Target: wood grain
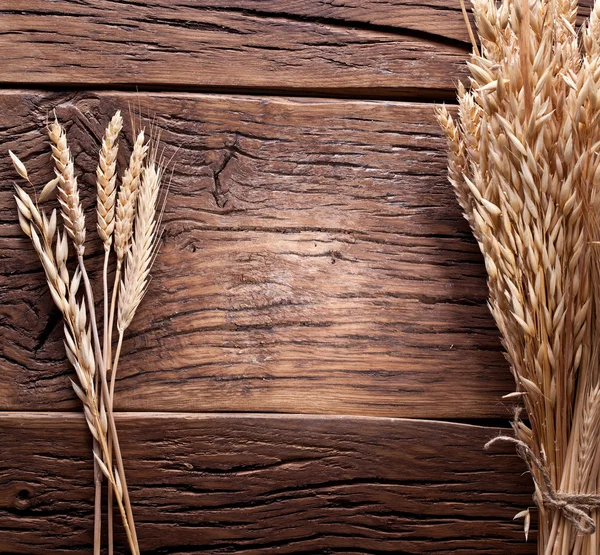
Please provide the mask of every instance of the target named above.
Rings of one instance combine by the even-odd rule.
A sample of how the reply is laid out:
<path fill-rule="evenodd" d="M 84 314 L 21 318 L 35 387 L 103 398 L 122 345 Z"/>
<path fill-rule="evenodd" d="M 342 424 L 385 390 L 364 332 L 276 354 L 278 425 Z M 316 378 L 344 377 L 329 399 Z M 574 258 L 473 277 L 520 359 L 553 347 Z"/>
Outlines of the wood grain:
<path fill-rule="evenodd" d="M 0 48 L 3 58 L 0 84 L 154 87 L 169 88 L 178 87 L 229 90 L 298 91 L 302 93 L 382 95 L 443 95 L 453 97 L 456 80 L 465 77 L 465 58 L 468 51 L 467 38 L 458 3 L 447 0 L 435 0 L 424 7 L 413 1 L 375 0 L 334 3 L 323 0 L 305 0 L 289 3 L 273 0 L 254 2 L 249 0 L 227 1 L 152 0 L 148 2 L 100 0 L 96 2 L 14 0 L 0 8 Z"/>
<path fill-rule="evenodd" d="M 70 94 L 0 93 L 4 125 L 0 133 L 0 144 L 20 155 L 40 183 L 50 176 L 47 140 L 42 136 L 45 119 L 54 109 L 61 120 L 71 122 L 68 131 L 87 206 L 96 192 L 92 179 L 101 131 L 115 109 L 138 104 L 138 112 L 156 114 L 168 158 L 175 152 L 174 171 L 165 218 L 166 232 L 149 293 L 125 340 L 117 390 L 128 392 L 116 399 L 118 410 L 213 411 L 259 411 L 354 414 L 440 418 L 509 417 L 500 396 L 512 390 L 511 379 L 499 345 L 498 333 L 485 305 L 487 293 L 481 257 L 445 179 L 445 147 L 429 105 L 331 100 L 301 100 L 197 95 L 84 93 Z M 3 347 L 0 380 L 0 407 L 6 410 L 59 410 L 79 408 L 67 379 L 71 372 L 64 358 L 60 319 L 52 304 L 37 259 L 18 226 L 10 189 L 1 191 L 0 337 Z M 87 247 L 92 278 L 99 282 L 100 247 L 94 242 Z M 0 175 L 6 184 L 16 177 L 7 156 L 0 156 Z"/>
<path fill-rule="evenodd" d="M 448 423 L 376 418 L 162 414 L 119 414 L 118 421 L 142 551 L 147 554 L 218 553 L 236 552 L 251 555 L 299 553 L 381 553 L 526 554 L 535 552 L 535 542 L 524 544 L 520 523 L 511 521 L 515 513 L 531 503 L 531 480 L 520 472 L 523 464 L 508 448 L 500 447 L 490 454 L 482 451 L 484 441 L 499 432 L 495 429 Z M 93 494 L 89 434 L 80 415 L 0 413 L 0 552 L 5 553 L 71 554 L 91 552 Z"/>
<path fill-rule="evenodd" d="M 426 4 L 411 0 L 353 0 L 338 3 L 325 0 L 302 0 L 291 2 L 276 0 L 160 0 L 115 2 L 111 0 L 88 2 L 29 0 L 14 0 L 0 8 L 0 49 L 3 61 L 0 83 L 15 85 L 51 85 L 181 88 L 284 92 L 377 97 L 455 98 L 456 80 L 466 80 L 466 59 L 470 46 L 458 0 L 432 0 Z M 588 15 L 592 0 L 584 0 L 582 15 Z"/>

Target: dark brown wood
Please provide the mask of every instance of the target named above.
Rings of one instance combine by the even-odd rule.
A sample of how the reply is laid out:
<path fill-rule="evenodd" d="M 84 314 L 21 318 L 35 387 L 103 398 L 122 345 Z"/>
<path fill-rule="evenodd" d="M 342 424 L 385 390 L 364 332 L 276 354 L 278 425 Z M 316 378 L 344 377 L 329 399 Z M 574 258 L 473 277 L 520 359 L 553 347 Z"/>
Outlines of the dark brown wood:
<path fill-rule="evenodd" d="M 425 4 L 412 0 L 354 0 L 336 3 L 325 0 L 304 0 L 289 2 L 278 0 L 153 0 L 144 2 L 100 0 L 92 2 L 13 0 L 0 8 L 0 51 L 3 57 L 0 83 L 15 85 L 59 85 L 180 88 L 185 87 L 226 90 L 292 91 L 306 93 L 377 96 L 454 97 L 457 80 L 466 80 L 465 60 L 471 47 L 458 0 L 433 0 Z M 592 0 L 584 0 L 582 12 L 587 15 Z"/>
<path fill-rule="evenodd" d="M 240 553 L 248 555 L 318 553 L 346 553 L 527 554 L 535 552 L 535 542 L 524 543 L 520 522 L 512 522 L 513 515 L 531 503 L 531 479 L 520 471 L 524 466 L 508 446 L 495 448 L 493 453 L 484 452 L 481 445 L 500 430 L 459 424 L 379 418 L 165 414 L 130 414 L 117 417 L 143 554 Z M 30 554 L 87 553 L 91 552 L 93 496 L 89 434 L 80 415 L 0 413 L 0 552 Z"/>
<path fill-rule="evenodd" d="M 0 176 L 7 185 L 16 177 L 5 151 L 12 148 L 26 162 L 34 179 L 43 182 L 52 175 L 43 123 L 53 110 L 66 123 L 87 206 L 95 195 L 94 175 L 99 137 L 113 110 L 133 105 L 145 115 L 154 114 L 174 170 L 165 219 L 166 232 L 149 292 L 126 337 L 118 381 L 116 407 L 129 410 L 199 411 L 260 411 L 378 415 L 440 418 L 509 417 L 500 396 L 511 391 L 512 382 L 486 302 L 485 272 L 479 254 L 445 177 L 445 145 L 429 105 L 348 101 L 198 95 L 83 93 L 68 95 L 27 92 L 1 93 Z M 72 373 L 64 358 L 60 317 L 52 305 L 39 263 L 18 226 L 11 191 L 0 190 L 2 258 L 0 268 L 2 370 L 0 374 L 0 408 L 7 410 L 79 409 L 67 378 Z M 93 280 L 99 281 L 100 248 L 92 241 L 87 250 Z M 96 216 L 90 206 L 88 226 L 93 237 Z"/>
<path fill-rule="evenodd" d="M 295 91 L 329 94 L 398 95 L 453 95 L 456 79 L 465 77 L 465 60 L 469 47 L 458 2 L 435 0 L 424 7 L 412 1 L 354 1 L 340 5 L 322 0 L 304 0 L 296 2 L 238 0 L 194 1 L 177 0 L 72 2 L 64 0 L 49 3 L 42 0 L 13 0 L 0 8 L 0 48 L 3 58 L 0 82 L 7 84 L 26 84 L 126 86 L 194 87 L 227 89 Z"/>

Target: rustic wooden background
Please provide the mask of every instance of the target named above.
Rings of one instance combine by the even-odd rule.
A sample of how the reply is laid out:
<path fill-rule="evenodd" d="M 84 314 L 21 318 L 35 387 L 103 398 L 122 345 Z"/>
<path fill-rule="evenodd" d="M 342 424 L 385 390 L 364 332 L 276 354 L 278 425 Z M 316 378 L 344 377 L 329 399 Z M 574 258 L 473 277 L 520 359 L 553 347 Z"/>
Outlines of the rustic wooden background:
<path fill-rule="evenodd" d="M 164 239 L 150 292 L 125 339 L 116 404 L 142 550 L 146 554 L 223 553 L 263 554 L 360 553 L 534 554 L 534 542 L 525 543 L 514 514 L 531 504 L 531 481 L 510 447 L 483 452 L 483 443 L 508 424 L 510 407 L 499 398 L 512 388 L 493 321 L 487 311 L 484 267 L 445 177 L 445 144 L 432 114 L 435 102 L 454 102 L 454 85 L 466 76 L 467 36 L 457 0 L 366 0 L 155 0 L 150 2 L 13 0 L 0 4 L 0 362 L 0 553 L 90 553 L 93 497 L 90 440 L 67 377 L 72 373 L 63 354 L 60 318 L 47 292 L 40 266 L 16 222 L 11 190 L 15 175 L 6 153 L 14 149 L 41 183 L 51 174 L 44 124 L 53 112 L 66 123 L 87 206 L 93 204 L 93 171 L 103 129 L 117 107 L 160 126 L 167 155 L 176 154 Z M 102 256 L 98 243 L 90 242 L 88 260 L 97 281 Z"/>

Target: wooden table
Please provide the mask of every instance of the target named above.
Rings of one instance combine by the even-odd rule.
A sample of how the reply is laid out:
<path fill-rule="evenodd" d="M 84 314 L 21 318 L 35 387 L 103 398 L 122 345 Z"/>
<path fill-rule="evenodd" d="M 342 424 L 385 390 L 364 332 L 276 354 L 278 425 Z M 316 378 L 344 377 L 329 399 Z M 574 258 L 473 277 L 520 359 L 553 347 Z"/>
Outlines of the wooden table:
<path fill-rule="evenodd" d="M 11 186 L 16 177 L 6 153 L 11 148 L 25 161 L 34 180 L 44 184 L 51 174 L 44 124 L 55 113 L 67 126 L 93 236 L 94 169 L 103 129 L 117 107 L 125 111 L 127 150 L 131 147 L 130 114 L 136 125 L 156 123 L 173 169 L 162 244 L 149 293 L 125 338 L 115 408 L 143 554 L 225 553 L 262 554 L 363 553 L 534 554 L 536 541 L 524 542 L 521 522 L 512 522 L 514 514 L 531 504 L 532 483 L 510 445 L 483 452 L 484 442 L 508 426 L 511 404 L 500 399 L 513 388 L 495 325 L 486 307 L 485 267 L 445 176 L 445 144 L 432 113 L 436 101 L 453 102 L 455 82 L 466 79 L 465 61 L 470 47 L 457 1 L 433 0 L 425 5 L 412 0 L 261 0 L 154 0 L 149 2 L 12 0 L 0 6 L 0 173 L 3 184 L 0 190 L 0 553 L 90 553 L 93 513 L 91 441 L 68 379 L 73 373 L 64 356 L 61 319 L 50 298 L 40 265 L 17 223 Z M 96 285 L 101 277 L 102 247 L 91 239 L 86 254 Z M 126 553 L 124 536 L 119 535 L 119 553 Z"/>

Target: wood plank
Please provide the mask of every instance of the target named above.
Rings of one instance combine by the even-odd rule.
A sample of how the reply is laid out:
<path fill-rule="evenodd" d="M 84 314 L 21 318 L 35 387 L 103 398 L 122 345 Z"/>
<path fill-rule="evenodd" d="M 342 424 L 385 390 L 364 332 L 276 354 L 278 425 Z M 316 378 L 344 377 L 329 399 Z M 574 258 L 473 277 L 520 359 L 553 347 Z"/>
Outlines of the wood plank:
<path fill-rule="evenodd" d="M 84 201 L 89 207 L 95 194 L 94 165 L 102 128 L 116 108 L 139 104 L 142 114 L 157 114 L 168 157 L 177 152 L 165 221 L 166 231 L 150 292 L 126 337 L 119 375 L 117 402 L 118 410 L 229 411 L 354 414 L 441 418 L 508 417 L 500 396 L 511 391 L 512 380 L 501 351 L 497 330 L 485 304 L 487 292 L 481 257 L 445 178 L 445 145 L 429 105 L 338 100 L 301 100 L 200 95 L 81 93 L 75 95 L 3 92 L 0 96 L 3 123 L 0 144 L 20 154 L 39 183 L 51 175 L 43 123 L 54 108 L 62 121 L 70 121 L 69 137 L 81 178 Z M 17 224 L 11 191 L 0 190 L 0 342 L 1 346 L 0 407 L 5 410 L 70 410 L 79 406 L 66 377 L 71 373 L 63 353 L 61 324 L 46 288 L 39 263 Z M 88 248 L 92 279 L 99 283 L 100 248 L 95 241 Z M 0 175 L 6 184 L 16 177 L 7 155 L 0 158 Z M 95 236 L 90 209 L 90 237 Z"/>
<path fill-rule="evenodd" d="M 466 60 L 470 45 L 459 3 L 453 0 L 432 0 L 425 4 L 412 0 L 351 0 L 339 3 L 326 0 L 300 0 L 295 2 L 239 0 L 153 0 L 147 2 L 102 0 L 91 2 L 14 0 L 0 8 L 0 49 L 3 59 L 0 83 L 15 85 L 37 84 L 52 85 L 155 87 L 258 91 L 316 93 L 328 95 L 401 96 L 453 98 L 457 80 L 466 80 Z M 593 0 L 583 0 L 582 15 L 588 15 Z"/>
<path fill-rule="evenodd" d="M 117 416 L 142 551 L 147 554 L 220 553 L 234 552 L 250 555 L 301 553 L 380 553 L 535 554 L 535 539 L 525 544 L 520 524 L 511 520 L 516 512 L 531 504 L 531 482 L 510 446 L 484 452 L 481 445 L 500 430 L 460 424 L 392 419 L 248 415 L 132 414 Z M 0 552 L 5 553 L 71 554 L 91 552 L 93 495 L 89 434 L 81 417 L 74 414 L 0 413 Z"/>
<path fill-rule="evenodd" d="M 146 86 L 262 90 L 317 92 L 328 94 L 401 95 L 454 95 L 456 80 L 466 76 L 467 35 L 458 4 L 449 0 L 435 0 L 424 6 L 412 0 L 375 0 L 334 3 L 323 0 L 304 0 L 297 2 L 234 0 L 154 0 L 147 2 L 102 0 L 90 2 L 14 0 L 0 8 L 0 49 L 3 59 L 0 83 L 59 85 Z"/>

